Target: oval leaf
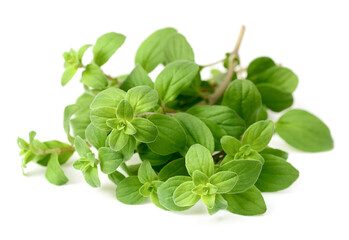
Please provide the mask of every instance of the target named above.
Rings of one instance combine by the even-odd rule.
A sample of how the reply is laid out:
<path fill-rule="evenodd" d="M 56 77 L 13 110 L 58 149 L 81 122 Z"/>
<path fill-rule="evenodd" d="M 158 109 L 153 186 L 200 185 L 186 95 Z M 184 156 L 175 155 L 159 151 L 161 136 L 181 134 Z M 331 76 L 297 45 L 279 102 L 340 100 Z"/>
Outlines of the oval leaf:
<path fill-rule="evenodd" d="M 93 49 L 94 62 L 99 66 L 101 66 L 106 63 L 109 59 L 115 52 L 116 50 L 122 46 L 126 38 L 124 35 L 118 33 L 112 32 L 105 34 L 98 38 L 95 45 Z"/>

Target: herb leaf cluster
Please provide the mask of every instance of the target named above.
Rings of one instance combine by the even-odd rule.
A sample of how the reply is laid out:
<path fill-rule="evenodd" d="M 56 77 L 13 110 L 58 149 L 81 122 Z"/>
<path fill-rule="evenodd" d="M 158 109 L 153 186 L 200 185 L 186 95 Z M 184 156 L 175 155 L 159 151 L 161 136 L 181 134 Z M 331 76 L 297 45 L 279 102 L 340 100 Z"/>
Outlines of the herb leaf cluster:
<path fill-rule="evenodd" d="M 213 64 L 201 65 L 196 63 L 193 49 L 185 37 L 174 28 L 164 28 L 153 33 L 141 44 L 136 53 L 134 69 L 129 73 L 114 77 L 105 73 L 102 68 L 124 43 L 127 37 L 119 33 L 111 32 L 100 36 L 94 45 L 88 43 L 77 50 L 72 49 L 64 54 L 64 70 L 61 81 L 63 87 L 79 73 L 85 91 L 75 102 L 65 108 L 63 125 L 69 144 L 58 141 L 39 141 L 33 131 L 29 133 L 29 142 L 18 137 L 23 173 L 28 163 L 33 162 L 46 167 L 46 178 L 51 184 L 62 185 L 69 181 L 61 166 L 67 162 L 76 151 L 79 157 L 73 164 L 91 187 L 101 187 L 99 175 L 105 173 L 116 186 L 116 199 L 125 204 L 139 204 L 149 198 L 153 204 L 164 210 L 181 211 L 189 209 L 199 201 L 204 203 L 210 215 L 224 209 L 232 213 L 243 215 L 256 215 L 264 213 L 267 208 L 261 192 L 279 191 L 287 188 L 298 179 L 299 172 L 288 160 L 288 152 L 268 146 L 276 133 L 291 146 L 305 152 L 321 152 L 333 149 L 333 141 L 329 128 L 318 117 L 307 111 L 299 109 L 290 109 L 293 104 L 293 94 L 298 84 L 298 77 L 293 71 L 276 63 L 269 57 L 257 57 L 245 68 L 241 66 L 238 52 L 244 33 L 243 27 L 233 51 L 224 55 L 223 59 Z M 153 81 L 148 74 L 161 65 L 163 69 Z M 283 113 L 276 122 L 267 119 L 270 112 Z M 202 69 L 211 67 L 211 77 L 203 80 Z M 85 65 L 84 52 L 92 50 L 93 58 Z M 135 153 L 139 156 L 140 162 L 132 165 L 129 161 Z M 221 64 L 221 70 L 212 67 Z"/>

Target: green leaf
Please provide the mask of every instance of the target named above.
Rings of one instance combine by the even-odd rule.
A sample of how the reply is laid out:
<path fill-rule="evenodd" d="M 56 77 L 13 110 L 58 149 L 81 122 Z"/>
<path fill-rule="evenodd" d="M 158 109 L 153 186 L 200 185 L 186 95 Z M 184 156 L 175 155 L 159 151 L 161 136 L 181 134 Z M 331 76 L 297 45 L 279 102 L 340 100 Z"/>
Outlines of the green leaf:
<path fill-rule="evenodd" d="M 200 106 L 195 106 L 189 109 L 187 113 L 191 114 L 201 119 L 208 119 L 213 121 L 219 125 L 223 129 L 227 132 L 227 134 L 235 137 L 240 138 L 243 133 L 245 129 L 245 122 L 235 111 L 230 108 L 225 106 L 215 105 L 211 106 L 203 105 L 198 105 Z"/>
<path fill-rule="evenodd" d="M 221 166 L 218 171 L 219 172 L 224 171 L 222 172 L 230 171 L 236 173 L 238 176 L 238 180 L 235 186 L 234 187 L 229 193 L 236 193 L 243 192 L 252 187 L 256 182 L 261 173 L 262 165 L 260 161 L 256 160 L 233 160 Z"/>
<path fill-rule="evenodd" d="M 119 152 L 113 151 L 112 149 L 105 147 L 101 147 L 98 151 L 98 158 L 100 162 L 101 171 L 106 174 L 110 174 L 114 172 L 120 165 L 123 161 L 123 155 Z"/>
<path fill-rule="evenodd" d="M 90 94 L 85 92 L 77 99 L 76 103 L 79 107 L 79 111 L 75 112 L 74 116 L 75 117 L 70 120 L 71 127 L 73 131 L 74 136 L 79 136 L 84 139 L 85 137 L 85 130 L 90 123 L 90 111 L 89 106 L 93 100 L 94 96 L 90 95 Z"/>
<path fill-rule="evenodd" d="M 234 159 L 237 160 L 259 160 L 262 164 L 264 163 L 264 159 L 263 158 L 256 150 L 252 149 L 250 145 L 245 145 L 240 148 L 238 153 L 235 154 Z"/>
<path fill-rule="evenodd" d="M 185 162 L 184 158 L 179 158 L 181 159 L 177 159 L 170 162 L 161 169 L 158 175 L 158 176 L 161 181 L 165 181 L 172 177 L 179 176 L 189 176 L 185 166 Z"/>
<path fill-rule="evenodd" d="M 175 100 L 178 95 L 185 89 L 190 86 L 197 74 L 199 69 L 198 65 L 189 61 L 182 60 L 174 62 L 167 65 L 161 72 L 157 77 L 155 83 L 155 90 L 157 91 L 162 102 L 167 102 Z"/>
<path fill-rule="evenodd" d="M 92 63 L 87 65 L 85 70 L 82 73 L 82 82 L 87 86 L 96 89 L 102 89 L 107 87 L 108 83 L 108 81 L 103 72 L 98 66 Z"/>
<path fill-rule="evenodd" d="M 135 62 L 139 64 L 148 72 L 150 72 L 161 63 L 165 61 L 164 49 L 164 45 L 168 37 L 177 32 L 177 30 L 170 28 L 165 28 L 157 31 L 152 34 L 141 44 L 136 53 Z"/>
<path fill-rule="evenodd" d="M 132 176 L 133 177 L 128 177 L 123 180 L 117 185 L 116 192 L 116 198 L 121 202 L 125 204 L 135 205 L 138 204 L 142 203 L 145 199 L 145 197 L 140 194 L 139 190 L 142 186 L 141 182 L 138 179 L 138 177 Z"/>
<path fill-rule="evenodd" d="M 212 209 L 208 209 L 208 213 L 211 215 L 212 215 L 220 210 L 225 209 L 226 209 L 228 205 L 226 200 L 223 198 L 221 194 L 216 194 L 215 197 L 215 203 Z"/>
<path fill-rule="evenodd" d="M 147 183 L 151 183 L 153 181 L 158 179 L 158 177 L 152 167 L 149 161 L 143 161 L 138 171 L 138 175 L 139 181 L 143 184 Z"/>
<path fill-rule="evenodd" d="M 197 143 L 203 146 L 208 149 L 212 154 L 214 150 L 214 139 L 212 134 L 209 128 L 198 118 L 192 115 L 185 113 L 178 113 L 174 115 L 174 117 L 181 125 L 184 129 L 186 133 L 187 137 L 186 144 L 186 148 L 185 150 L 189 149 L 190 147 L 191 146 Z"/>
<path fill-rule="evenodd" d="M 106 131 L 110 130 L 110 127 L 106 123 L 108 119 L 111 119 L 116 118 L 116 110 L 115 108 L 107 107 L 100 107 L 91 110 L 90 119 L 94 126 L 104 131 Z"/>
<path fill-rule="evenodd" d="M 248 216 L 257 215 L 265 213 L 266 209 L 266 206 L 262 195 L 258 189 L 254 186 L 253 187 L 246 191 L 242 193 L 234 194 L 224 194 L 223 196 L 226 201 L 227 201 L 228 205 L 227 210 L 231 212 L 236 214 Z"/>
<path fill-rule="evenodd" d="M 265 162 L 263 166 L 262 172 L 261 172 L 258 180 L 255 185 L 260 191 L 265 192 L 273 192 L 282 190 L 287 188 L 291 185 L 298 179 L 299 173 L 297 169 L 293 167 L 290 163 L 286 162 L 283 158 L 267 154 L 264 155 Z"/>
<path fill-rule="evenodd" d="M 127 143 L 120 151 L 124 157 L 124 161 L 126 161 L 130 159 L 133 155 L 136 147 L 136 139 L 132 136 L 130 136 L 128 141 Z"/>
<path fill-rule="evenodd" d="M 236 172 L 230 171 L 221 171 L 216 173 L 210 177 L 209 182 L 218 188 L 218 189 L 217 193 L 226 193 L 232 190 L 237 183 L 239 179 L 239 177 Z"/>
<path fill-rule="evenodd" d="M 135 114 L 146 112 L 150 110 L 156 106 L 158 102 L 158 94 L 155 90 L 148 86 L 140 86 L 132 88 L 128 91 L 126 95 L 126 99 L 131 105 L 135 112 Z"/>
<path fill-rule="evenodd" d="M 181 207 L 177 206 L 174 202 L 173 197 L 174 192 L 178 186 L 185 182 L 191 181 L 191 177 L 180 176 L 176 176 L 171 178 L 170 178 L 164 183 L 160 186 L 157 192 L 158 194 L 159 200 L 161 204 L 162 205 L 169 210 L 174 211 L 183 211 L 188 209 L 192 206 L 186 207 Z"/>
<path fill-rule="evenodd" d="M 48 151 L 48 149 L 67 148 L 71 148 L 72 146 L 66 143 L 61 142 L 56 140 L 50 140 L 52 141 L 47 141 L 43 142 L 43 144 L 46 148 Z M 61 165 L 68 161 L 72 155 L 73 155 L 74 151 L 72 148 L 71 150 L 58 153 L 58 160 Z M 38 164 L 43 165 L 47 165 L 43 163 L 46 161 L 49 162 L 50 155 L 48 154 L 47 156 L 42 159 L 37 161 Z"/>
<path fill-rule="evenodd" d="M 118 185 L 124 178 L 125 180 L 125 176 L 121 173 L 119 171 L 115 171 L 112 173 L 108 174 L 109 181 L 110 179 L 114 184 Z"/>
<path fill-rule="evenodd" d="M 101 66 L 106 63 L 109 59 L 115 52 L 117 49 L 121 47 L 124 42 L 126 38 L 124 35 L 118 33 L 112 32 L 105 34 L 98 38 L 93 49 L 94 62 L 99 66 Z"/>
<path fill-rule="evenodd" d="M 63 123 L 64 129 L 68 137 L 69 142 L 71 142 L 71 144 L 74 140 L 70 133 L 70 120 L 73 115 L 80 109 L 80 106 L 77 104 L 73 104 L 65 107 L 64 112 L 64 118 Z"/>
<path fill-rule="evenodd" d="M 291 93 L 295 90 L 298 84 L 298 79 L 297 75 L 293 73 L 290 69 L 283 67 L 278 66 L 274 66 L 269 68 L 265 71 L 257 78 L 253 81 L 257 84 L 264 83 L 268 83 L 277 86 L 280 90 Z"/>
<path fill-rule="evenodd" d="M 203 146 L 199 144 L 195 144 L 190 147 L 185 157 L 186 165 L 188 172 L 191 176 L 195 170 L 198 170 L 205 174 L 209 177 L 213 175 L 214 165 L 213 159 L 209 150 Z"/>
<path fill-rule="evenodd" d="M 116 130 L 118 129 L 113 129 L 109 136 L 108 137 L 109 144 L 110 148 L 114 150 L 114 151 L 118 151 L 125 147 L 125 146 L 129 140 L 129 138 L 130 136 L 126 134 L 122 131 Z"/>
<path fill-rule="evenodd" d="M 271 58 L 267 57 L 260 57 L 255 59 L 249 64 L 249 65 L 247 69 L 247 79 L 249 79 L 253 81 L 259 77 L 264 71 L 276 65 L 274 61 Z"/>
<path fill-rule="evenodd" d="M 155 205 L 160 208 L 164 210 L 169 210 L 167 209 L 163 206 L 161 204 L 159 200 L 158 194 L 154 191 L 152 191 L 150 195 L 150 198 L 154 205 Z"/>
<path fill-rule="evenodd" d="M 257 121 L 263 120 L 267 120 L 268 118 L 268 114 L 267 109 L 265 105 L 264 105 L 258 110 L 257 117 Z"/>
<path fill-rule="evenodd" d="M 215 151 L 219 151 L 223 149 L 222 148 L 220 140 L 223 136 L 227 135 L 227 132 L 216 123 L 214 121 L 207 119 L 200 119 L 201 121 L 205 123 L 205 124 L 210 130 L 213 136 L 214 140 L 214 149 Z"/>
<path fill-rule="evenodd" d="M 179 185 L 176 189 L 173 194 L 173 198 L 174 202 L 177 206 L 182 207 L 192 206 L 196 204 L 200 199 L 200 196 L 192 192 L 195 186 L 193 182 L 192 181 L 188 181 Z"/>
<path fill-rule="evenodd" d="M 147 144 L 150 149 L 154 152 L 160 155 L 167 155 L 183 150 L 186 143 L 186 134 L 181 125 L 173 118 L 167 115 L 159 114 L 153 114 L 148 118 L 158 129 L 158 136 L 155 141 Z"/>
<path fill-rule="evenodd" d="M 105 146 L 105 144 L 107 137 L 107 133 L 104 131 L 103 131 L 96 127 L 91 123 L 86 129 L 85 136 L 86 134 L 86 138 L 90 144 L 98 150 L 100 148 Z"/>
<path fill-rule="evenodd" d="M 245 132 L 242 138 L 242 144 L 244 145 L 249 144 L 252 148 L 258 152 L 262 151 L 269 143 L 273 135 L 274 131 L 274 123 L 270 120 L 262 120 L 264 121 L 259 121 L 251 125 Z"/>
<path fill-rule="evenodd" d="M 196 170 L 195 170 L 192 175 L 193 182 L 195 186 L 197 186 L 201 184 L 206 185 L 209 181 L 209 180 L 208 176 L 201 172 L 202 171 Z"/>
<path fill-rule="evenodd" d="M 85 44 L 87 45 L 82 46 L 78 51 L 77 53 L 79 62 L 81 63 L 82 61 L 82 59 L 86 50 L 93 45 L 89 44 Z"/>
<path fill-rule="evenodd" d="M 151 164 L 153 166 L 159 166 L 163 165 L 172 160 L 177 159 L 182 156 L 180 154 L 176 153 L 168 155 L 160 155 L 151 151 L 147 144 L 142 144 L 142 143 L 138 145 L 137 150 L 138 153 L 142 161 L 148 160 Z"/>
<path fill-rule="evenodd" d="M 134 118 L 134 110 L 131 105 L 127 100 L 121 100 L 117 107 L 116 113 L 117 117 L 125 120 L 130 121 Z"/>
<path fill-rule="evenodd" d="M 90 106 L 91 109 L 94 109 L 102 107 L 107 107 L 116 108 L 120 102 L 124 99 L 125 99 L 126 94 L 123 90 L 116 88 L 111 87 L 97 94 Z"/>
<path fill-rule="evenodd" d="M 77 152 L 78 152 L 79 156 L 86 158 L 88 153 L 92 152 L 91 151 L 86 143 L 81 137 L 77 136 L 75 139 L 75 140 L 74 144 Z"/>
<path fill-rule="evenodd" d="M 64 86 L 71 80 L 77 71 L 78 67 L 76 66 L 71 66 L 68 68 L 66 68 L 62 76 L 61 81 L 61 85 Z"/>
<path fill-rule="evenodd" d="M 17 143 L 20 149 L 25 150 L 29 150 L 30 146 L 25 140 L 19 137 L 17 139 Z"/>
<path fill-rule="evenodd" d="M 257 114 L 262 105 L 262 101 L 260 93 L 256 87 L 251 81 L 247 80 L 238 80 L 231 82 L 226 90 L 222 100 L 222 104 L 231 108 L 237 112 L 245 121 L 248 127 L 257 120 Z"/>
<path fill-rule="evenodd" d="M 93 167 L 90 167 L 86 169 L 83 173 L 85 180 L 90 186 L 96 188 L 101 186 L 100 181 L 98 175 L 98 171 L 97 166 Z"/>
<path fill-rule="evenodd" d="M 288 153 L 279 149 L 275 149 L 270 147 L 266 147 L 262 152 L 259 153 L 263 155 L 268 154 L 268 155 L 270 154 L 275 156 L 280 157 L 286 160 L 288 159 Z"/>
<path fill-rule="evenodd" d="M 235 155 L 239 150 L 242 145 L 240 141 L 234 137 L 230 136 L 225 136 L 221 138 L 221 144 L 223 149 L 226 154 L 231 155 Z"/>
<path fill-rule="evenodd" d="M 52 153 L 49 161 L 47 165 L 46 173 L 45 174 L 47 180 L 51 183 L 55 185 L 62 185 L 68 182 L 68 178 L 65 175 L 59 163 L 57 153 Z"/>
<path fill-rule="evenodd" d="M 206 206 L 208 209 L 212 209 L 214 207 L 216 194 L 210 194 L 208 195 L 202 195 L 201 198 L 203 202 Z"/>
<path fill-rule="evenodd" d="M 164 51 L 166 62 L 169 63 L 179 60 L 186 60 L 194 62 L 194 53 L 192 48 L 186 39 L 183 35 L 179 33 L 175 33 L 170 36 L 166 41 L 166 43 L 164 47 Z"/>
<path fill-rule="evenodd" d="M 149 77 L 147 73 L 140 64 L 136 64 L 135 68 L 132 71 L 123 82 L 120 87 L 122 90 L 127 91 L 132 88 L 138 86 L 146 85 L 152 88 L 154 88 L 154 84 L 150 77 Z"/>
<path fill-rule="evenodd" d="M 289 111 L 282 115 L 276 124 L 276 130 L 277 134 L 289 144 L 294 147 L 300 150 L 308 152 L 316 152 L 327 151 L 333 149 L 334 144 L 329 128 L 319 118 L 312 114 L 306 111 L 298 109 L 294 109 Z"/>
<path fill-rule="evenodd" d="M 158 130 L 156 126 L 150 120 L 142 118 L 134 118 L 131 123 L 134 127 L 136 130 L 136 134 L 135 132 L 134 136 L 138 141 L 145 143 L 149 143 L 154 142 L 158 135 Z"/>
<path fill-rule="evenodd" d="M 278 87 L 272 84 L 266 83 L 261 83 L 263 84 L 258 84 L 256 85 L 262 97 L 262 102 L 270 109 L 275 112 L 280 112 L 292 106 L 293 102 L 293 98 L 292 93 L 284 91 Z"/>

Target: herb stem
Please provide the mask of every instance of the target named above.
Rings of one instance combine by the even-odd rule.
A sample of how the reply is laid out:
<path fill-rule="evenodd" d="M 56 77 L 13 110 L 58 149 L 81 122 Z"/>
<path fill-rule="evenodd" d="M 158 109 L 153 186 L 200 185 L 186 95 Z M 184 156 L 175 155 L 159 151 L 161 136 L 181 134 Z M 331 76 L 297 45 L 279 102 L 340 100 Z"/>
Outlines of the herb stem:
<path fill-rule="evenodd" d="M 41 149 L 38 151 L 38 155 L 45 155 L 55 153 L 60 154 L 66 152 L 73 152 L 75 151 L 75 147 L 71 146 L 71 147 L 58 148 L 48 149 Z"/>
<path fill-rule="evenodd" d="M 210 97 L 209 100 L 209 104 L 212 105 L 216 103 L 216 101 L 220 99 L 224 93 L 229 84 L 234 73 L 234 70 L 236 66 L 235 58 L 239 57 L 238 56 L 238 52 L 244 35 L 245 30 L 245 26 L 242 26 L 240 32 L 239 36 L 235 45 L 235 47 L 231 54 L 229 58 L 229 63 L 228 70 L 222 83 L 218 86 Z"/>

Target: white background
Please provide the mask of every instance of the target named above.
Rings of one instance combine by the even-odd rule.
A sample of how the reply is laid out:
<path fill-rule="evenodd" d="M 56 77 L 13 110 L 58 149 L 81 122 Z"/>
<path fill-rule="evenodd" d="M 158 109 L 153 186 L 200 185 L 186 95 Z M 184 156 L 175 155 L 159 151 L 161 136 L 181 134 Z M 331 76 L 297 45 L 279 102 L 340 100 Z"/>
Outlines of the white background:
<path fill-rule="evenodd" d="M 345 153 L 348 148 L 348 118 L 349 18 L 347 1 L 188 1 L 71 1 L 11 1 L 0 2 L 0 74 L 1 78 L 0 113 L 1 168 L 0 175 L 0 239 L 138 239 L 218 239 L 222 237 L 230 239 L 348 239 L 348 203 L 349 156 Z M 95 41 L 103 33 L 114 31 L 127 35 L 127 41 L 102 69 L 114 76 L 132 71 L 135 52 L 142 40 L 155 30 L 168 26 L 173 26 L 186 36 L 193 47 L 199 64 L 206 64 L 221 59 L 225 52 L 231 51 L 242 23 L 246 25 L 246 32 L 240 51 L 242 65 L 246 66 L 253 58 L 264 55 L 270 56 L 277 62 L 289 67 L 296 72 L 300 80 L 299 86 L 295 93 L 295 106 L 312 111 L 329 125 L 335 141 L 335 149 L 330 152 L 315 154 L 301 153 L 289 147 L 276 137 L 271 146 L 282 148 L 290 152 L 289 160 L 300 172 L 300 177 L 294 185 L 285 191 L 264 194 L 268 209 L 264 215 L 253 217 L 237 216 L 224 211 L 209 217 L 201 204 L 184 213 L 172 213 L 161 210 L 149 203 L 137 206 L 130 206 L 119 203 L 114 196 L 115 186 L 102 176 L 102 188 L 93 189 L 85 183 L 80 173 L 72 168 L 72 160 L 63 167 L 70 181 L 67 185 L 60 187 L 49 184 L 44 177 L 45 169 L 33 164 L 28 164 L 27 177 L 22 176 L 16 141 L 17 135 L 27 139 L 29 130 L 37 130 L 39 140 L 66 140 L 62 125 L 63 110 L 66 105 L 73 103 L 83 89 L 76 77 L 64 89 L 60 85 L 60 78 L 63 71 L 63 52 Z"/>

